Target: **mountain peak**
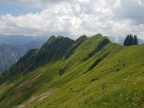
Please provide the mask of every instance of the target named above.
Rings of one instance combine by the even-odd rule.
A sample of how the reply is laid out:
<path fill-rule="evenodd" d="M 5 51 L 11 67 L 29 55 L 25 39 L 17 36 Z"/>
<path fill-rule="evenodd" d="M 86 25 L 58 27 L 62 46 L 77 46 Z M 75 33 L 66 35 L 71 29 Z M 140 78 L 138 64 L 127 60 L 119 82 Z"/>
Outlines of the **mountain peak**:
<path fill-rule="evenodd" d="M 103 35 L 99 33 L 93 36 L 99 36 L 103 37 Z"/>
<path fill-rule="evenodd" d="M 47 42 L 49 43 L 53 42 L 56 38 L 56 36 L 52 35 L 48 40 Z"/>
<path fill-rule="evenodd" d="M 79 37 L 76 41 L 77 42 L 79 42 L 87 38 L 87 36 L 85 35 L 83 35 Z"/>

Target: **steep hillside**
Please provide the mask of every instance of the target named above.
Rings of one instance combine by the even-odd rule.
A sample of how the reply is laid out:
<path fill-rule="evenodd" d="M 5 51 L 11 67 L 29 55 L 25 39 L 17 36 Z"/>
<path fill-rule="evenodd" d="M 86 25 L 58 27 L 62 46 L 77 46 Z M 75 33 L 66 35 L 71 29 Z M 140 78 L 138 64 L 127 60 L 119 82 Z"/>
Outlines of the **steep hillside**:
<path fill-rule="evenodd" d="M 14 65 L 13 65 L 11 69 L 10 69 L 4 73 L 2 73 L 0 77 L 1 77 L 0 83 L 1 82 L 2 82 L 6 80 L 10 80 L 14 78 L 15 76 L 20 75 L 26 74 L 29 71 L 31 71 L 41 66 L 45 66 L 43 65 L 47 64 L 51 62 L 54 62 L 61 59 L 65 54 L 70 46 L 74 43 L 74 41 L 66 37 L 57 36 L 59 37 L 57 37 L 53 36 L 40 48 L 42 49 L 33 49 L 31 50 L 22 58 Z"/>
<path fill-rule="evenodd" d="M 0 77 L 0 83 L 1 81 L 0 90 L 0 107 L 5 108 L 9 108 L 13 107 L 20 108 L 97 108 L 95 107 L 102 108 L 137 108 L 144 107 L 143 101 L 144 99 L 144 83 L 143 85 L 144 77 L 144 55 L 143 48 L 144 50 L 144 45 L 141 45 L 126 47 L 116 44 L 111 43 L 107 37 L 104 37 L 100 34 L 94 36 L 89 38 L 85 36 L 81 37 L 75 41 L 64 37 L 57 37 L 53 36 L 43 45 L 41 49 L 36 50 L 32 50 L 26 55 L 16 64 L 8 71 L 3 73 Z"/>

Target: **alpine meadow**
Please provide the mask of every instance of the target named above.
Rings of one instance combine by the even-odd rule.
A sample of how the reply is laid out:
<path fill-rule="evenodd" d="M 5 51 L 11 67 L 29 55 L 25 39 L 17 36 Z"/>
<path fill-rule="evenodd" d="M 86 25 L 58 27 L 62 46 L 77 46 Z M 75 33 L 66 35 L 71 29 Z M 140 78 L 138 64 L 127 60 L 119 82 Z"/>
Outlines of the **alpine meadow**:
<path fill-rule="evenodd" d="M 52 107 L 61 108 L 84 108 L 82 107 L 94 108 L 96 107 L 101 108 L 105 107 L 109 108 L 113 108 L 117 107 L 122 108 L 132 107 L 138 108 L 143 107 L 144 91 L 143 73 L 144 71 L 144 53 L 143 51 L 144 45 L 137 45 L 125 47 L 121 45 L 110 42 L 108 38 L 100 34 L 90 37 L 82 36 L 75 41 L 68 38 L 60 36 L 56 37 L 54 36 L 50 37 L 48 41 L 39 49 L 31 50 L 14 65 L 7 71 L 1 74 L 0 79 L 1 84 L 0 88 L 1 88 L 0 94 L 1 96 L 0 103 L 0 107 L 5 108 L 15 107 L 20 108 L 48 108 Z"/>
<path fill-rule="evenodd" d="M 0 2 L 0 108 L 144 108 L 144 0 L 64 0 L 5 0 Z"/>

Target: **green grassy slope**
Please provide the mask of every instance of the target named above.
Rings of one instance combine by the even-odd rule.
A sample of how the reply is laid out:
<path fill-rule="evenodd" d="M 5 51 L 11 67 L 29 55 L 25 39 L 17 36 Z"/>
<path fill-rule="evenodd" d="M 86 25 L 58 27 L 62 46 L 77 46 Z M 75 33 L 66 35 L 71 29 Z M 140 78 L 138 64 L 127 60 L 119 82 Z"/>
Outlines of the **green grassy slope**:
<path fill-rule="evenodd" d="M 144 50 L 144 45 L 141 45 L 126 47 L 116 44 L 111 43 L 107 38 L 102 36 L 99 34 L 90 38 L 84 36 L 80 38 L 71 46 L 69 48 L 64 56 L 55 61 L 34 69 L 26 74 L 19 76 L 15 76 L 15 80 L 5 82 L 0 85 L 0 107 L 5 108 L 17 107 L 30 108 L 106 108 L 135 108 L 144 107 L 144 55 L 143 48 Z M 62 70 L 63 74 L 59 74 Z"/>
<path fill-rule="evenodd" d="M 15 76 L 22 74 L 20 75 L 24 74 L 23 75 L 39 67 L 43 66 L 52 62 L 54 62 L 62 58 L 66 53 L 69 48 L 74 42 L 74 40 L 72 40 L 66 37 L 59 36 L 57 37 L 53 36 L 51 37 L 50 37 L 48 41 L 39 49 L 33 49 L 31 50 L 23 57 L 14 65 L 13 64 L 12 68 L 5 72 L 1 75 L 0 76 L 0 83 L 1 83 L 8 80 L 14 80 Z"/>

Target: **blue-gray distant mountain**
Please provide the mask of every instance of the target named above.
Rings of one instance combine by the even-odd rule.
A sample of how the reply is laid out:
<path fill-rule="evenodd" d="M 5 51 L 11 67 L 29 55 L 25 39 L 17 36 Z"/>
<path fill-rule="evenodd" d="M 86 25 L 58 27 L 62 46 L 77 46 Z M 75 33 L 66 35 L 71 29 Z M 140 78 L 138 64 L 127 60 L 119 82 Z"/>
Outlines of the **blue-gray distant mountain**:
<path fill-rule="evenodd" d="M 27 53 L 26 52 L 30 50 L 31 49 L 33 49 L 41 47 L 42 44 L 47 41 L 48 37 L 44 36 L 40 37 L 24 36 L 16 35 L 0 35 L 0 73 L 8 69 L 14 64 L 23 56 Z"/>

